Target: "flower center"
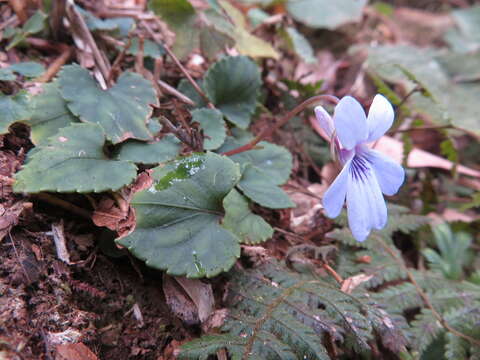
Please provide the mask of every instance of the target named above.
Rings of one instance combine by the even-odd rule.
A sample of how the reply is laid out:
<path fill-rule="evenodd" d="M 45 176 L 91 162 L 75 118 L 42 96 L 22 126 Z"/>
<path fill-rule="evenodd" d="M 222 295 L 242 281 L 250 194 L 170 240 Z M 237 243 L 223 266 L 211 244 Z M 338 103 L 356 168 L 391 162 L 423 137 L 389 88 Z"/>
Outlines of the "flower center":
<path fill-rule="evenodd" d="M 370 170 L 369 165 L 368 167 L 367 161 L 364 157 L 357 155 L 355 155 L 353 159 L 350 167 L 350 171 L 352 175 L 352 177 L 356 180 L 362 181 L 366 179 L 367 175 Z"/>

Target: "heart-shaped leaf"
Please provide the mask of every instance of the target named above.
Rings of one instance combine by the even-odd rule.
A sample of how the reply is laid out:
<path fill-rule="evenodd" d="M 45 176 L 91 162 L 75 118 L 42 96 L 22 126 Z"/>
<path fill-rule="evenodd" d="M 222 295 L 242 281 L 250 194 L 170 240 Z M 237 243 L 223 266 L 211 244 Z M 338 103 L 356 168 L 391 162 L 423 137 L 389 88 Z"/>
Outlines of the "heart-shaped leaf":
<path fill-rule="evenodd" d="M 23 91 L 21 91 L 15 95 L 7 96 L 3 95 L 0 91 L 0 134 L 8 133 L 9 126 L 15 122 L 28 120 L 27 119 L 32 115 L 28 106 L 28 95 Z"/>
<path fill-rule="evenodd" d="M 284 191 L 264 172 L 255 166 L 247 165 L 242 174 L 242 177 L 237 186 L 248 198 L 262 206 L 274 209 L 278 209 L 294 207 L 295 205 Z"/>
<path fill-rule="evenodd" d="M 59 129 L 69 126 L 73 122 L 78 121 L 68 109 L 66 101 L 62 97 L 58 89 L 57 82 L 44 84 L 42 87 L 43 91 L 32 99 L 32 116 L 27 122 L 31 127 L 31 138 L 33 143 L 37 145 L 42 143 L 52 136 L 57 133 Z"/>
<path fill-rule="evenodd" d="M 256 108 L 258 98 L 261 84 L 261 79 L 259 70 L 256 64 L 246 56 L 236 56 L 234 57 L 225 57 L 210 67 L 206 74 L 203 85 L 208 97 L 230 122 L 243 129 L 248 127 L 252 116 Z"/>
<path fill-rule="evenodd" d="M 62 129 L 54 136 L 49 139 L 47 144 L 38 146 L 21 171 L 15 175 L 14 191 L 19 192 L 37 193 L 43 191 L 66 192 L 99 192 L 109 190 L 116 190 L 132 182 L 136 176 L 136 168 L 133 163 L 108 159 L 103 152 L 103 148 L 105 141 L 105 136 L 101 127 L 95 124 L 74 124 Z"/>
<path fill-rule="evenodd" d="M 288 0 L 286 4 L 287 10 L 294 19 L 303 23 L 308 26 L 315 28 L 326 28 L 332 30 L 346 23 L 360 20 L 363 8 L 364 8 L 368 0 L 337 0 L 333 1 L 329 0 Z"/>
<path fill-rule="evenodd" d="M 134 232 L 126 237 L 117 239 L 118 243 L 126 247 L 136 256 L 152 267 L 164 270 L 173 275 L 185 275 L 189 277 L 211 277 L 229 269 L 240 254 L 239 239 L 219 224 L 223 214 L 222 201 L 240 179 L 239 166 L 226 157 L 211 153 L 197 154 L 174 161 L 162 167 L 156 167 L 153 174 L 154 184 L 148 189 L 135 194 L 131 202 L 135 209 L 137 222 Z"/>
<path fill-rule="evenodd" d="M 292 168 L 292 154 L 284 147 L 263 141 L 258 144 L 259 149 L 255 149 L 237 154 L 231 156 L 231 159 L 243 166 L 249 164 L 259 169 L 268 177 L 269 177 L 271 182 L 277 185 L 280 185 L 286 182 L 290 176 Z"/>
<path fill-rule="evenodd" d="M 273 228 L 260 216 L 253 214 L 250 209 L 247 200 L 237 190 L 233 189 L 224 199 L 223 204 L 225 211 L 225 216 L 223 222 L 223 226 L 238 236 L 243 243 L 252 244 L 257 244 L 271 238 L 273 234 Z"/>
<path fill-rule="evenodd" d="M 102 126 L 108 139 L 115 144 L 130 138 L 145 140 L 151 139 L 151 135 L 145 123 L 152 112 L 151 105 L 157 105 L 158 101 L 155 91 L 151 83 L 138 74 L 127 72 L 123 73 L 113 87 L 105 91 L 100 88 L 96 82 L 90 75 L 87 70 L 82 68 L 78 65 L 70 65 L 64 67 L 59 76 L 60 92 L 66 101 L 71 112 L 85 122 L 97 123 Z"/>
<path fill-rule="evenodd" d="M 129 161 L 144 164 L 156 164 L 168 161 L 173 159 L 178 155 L 180 148 L 180 141 L 172 134 L 165 135 L 165 137 L 158 141 L 150 143 L 141 142 L 133 140 L 128 141 L 121 145 L 121 148 L 116 158 L 118 160 Z"/>
<path fill-rule="evenodd" d="M 212 150 L 216 149 L 222 145 L 225 140 L 226 136 L 226 129 L 225 124 L 222 113 L 220 111 L 213 109 L 208 109 L 205 108 L 192 111 L 192 122 L 198 122 L 203 130 L 205 138 L 203 145 L 205 150 Z"/>

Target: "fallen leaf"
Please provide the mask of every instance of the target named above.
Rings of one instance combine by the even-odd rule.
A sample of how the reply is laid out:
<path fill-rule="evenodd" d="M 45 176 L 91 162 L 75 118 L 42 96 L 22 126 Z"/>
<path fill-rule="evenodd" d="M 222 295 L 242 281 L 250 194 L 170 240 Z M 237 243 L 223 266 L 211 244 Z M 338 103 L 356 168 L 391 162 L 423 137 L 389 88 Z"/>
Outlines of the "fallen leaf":
<path fill-rule="evenodd" d="M 18 219 L 21 213 L 26 209 L 32 207 L 32 203 L 20 201 L 7 208 L 0 204 L 0 242 L 10 230 L 13 227 L 18 224 Z"/>
<path fill-rule="evenodd" d="M 357 287 L 363 283 L 369 281 L 373 276 L 374 275 L 359 274 L 348 278 L 344 280 L 341 286 L 341 291 L 342 291 L 349 294 Z"/>
<path fill-rule="evenodd" d="M 57 345 L 56 349 L 57 353 L 55 359 L 56 360 L 98 360 L 97 356 L 85 345 L 82 343 L 77 343 L 75 344 L 63 344 Z"/>

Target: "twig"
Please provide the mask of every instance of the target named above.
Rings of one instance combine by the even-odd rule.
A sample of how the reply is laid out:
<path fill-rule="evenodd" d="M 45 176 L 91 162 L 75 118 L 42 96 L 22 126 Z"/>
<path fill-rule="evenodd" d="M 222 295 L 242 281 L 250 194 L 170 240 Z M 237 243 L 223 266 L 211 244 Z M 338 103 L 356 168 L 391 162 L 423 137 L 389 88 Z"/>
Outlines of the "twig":
<path fill-rule="evenodd" d="M 425 305 L 432 313 L 437 320 L 446 330 L 459 337 L 477 346 L 480 346 L 480 341 L 468 335 L 462 333 L 451 327 L 441 314 L 437 312 L 427 295 L 418 283 L 411 272 L 409 270 L 404 261 L 399 257 L 381 240 L 377 238 L 377 240 L 384 249 L 397 263 L 405 272 L 407 276 L 410 281 L 414 286 L 418 294 L 422 299 Z"/>
<path fill-rule="evenodd" d="M 274 133 L 276 131 L 287 123 L 291 119 L 309 106 L 315 103 L 326 100 L 336 104 L 338 103 L 338 99 L 334 96 L 330 95 L 317 95 L 306 100 L 287 113 L 284 117 L 282 117 L 278 123 L 271 127 L 267 127 L 262 130 L 252 141 L 244 145 L 237 148 L 224 153 L 221 155 L 229 156 L 253 149 L 257 144 Z"/>
<path fill-rule="evenodd" d="M 127 50 L 130 48 L 131 44 L 131 38 L 129 38 L 127 43 L 122 50 L 118 55 L 114 61 L 111 68 L 107 78 L 107 83 L 108 83 L 112 82 L 114 77 L 116 77 L 117 72 L 120 67 L 121 62 L 122 62 L 126 55 Z"/>
<path fill-rule="evenodd" d="M 210 100 L 197 83 L 191 76 L 188 72 L 186 68 L 183 66 L 179 60 L 171 50 L 167 44 L 161 42 L 149 24 L 142 20 L 141 23 L 156 42 L 163 46 L 168 55 L 169 55 L 177 66 L 194 88 L 197 93 L 203 98 L 210 108 L 214 108 L 214 106 Z"/>
<path fill-rule="evenodd" d="M 47 193 L 39 193 L 35 195 L 35 197 L 41 200 L 62 208 L 71 212 L 72 213 L 89 220 L 91 219 L 91 215 L 90 212 L 66 201 L 55 197 Z"/>
<path fill-rule="evenodd" d="M 340 285 L 343 284 L 344 280 L 337 272 L 326 263 L 322 263 L 322 268 L 328 272 Z"/>
<path fill-rule="evenodd" d="M 44 74 L 38 78 L 39 83 L 40 82 L 47 82 L 51 80 L 58 72 L 63 65 L 69 60 L 72 54 L 72 49 L 71 47 L 67 47 L 61 54 L 61 55 L 54 60 L 50 65 Z"/>
<path fill-rule="evenodd" d="M 171 95 L 175 96 L 181 101 L 191 106 L 195 106 L 195 102 L 185 95 L 181 93 L 167 83 L 161 80 L 158 80 L 158 85 L 164 90 Z"/>
<path fill-rule="evenodd" d="M 76 10 L 74 5 L 73 0 L 67 0 L 67 4 L 66 11 L 72 23 L 72 26 L 76 27 L 92 51 L 93 56 L 98 67 L 104 79 L 107 80 L 110 72 L 110 66 L 102 55 L 90 31 L 87 26 L 85 21 L 82 15 Z"/>

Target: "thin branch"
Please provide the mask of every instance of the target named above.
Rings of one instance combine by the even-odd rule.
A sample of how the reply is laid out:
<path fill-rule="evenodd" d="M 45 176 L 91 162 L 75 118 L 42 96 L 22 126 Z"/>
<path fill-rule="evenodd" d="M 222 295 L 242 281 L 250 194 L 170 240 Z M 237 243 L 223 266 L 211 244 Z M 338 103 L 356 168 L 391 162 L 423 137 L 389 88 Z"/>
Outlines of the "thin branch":
<path fill-rule="evenodd" d="M 203 98 L 210 108 L 214 108 L 214 106 L 210 100 L 204 92 L 197 83 L 188 72 L 186 68 L 183 66 L 179 60 L 172 51 L 167 44 L 164 43 L 159 40 L 157 35 L 150 26 L 147 22 L 142 20 L 141 23 L 143 26 L 156 42 L 163 46 L 168 55 L 169 55 L 180 70 L 191 84 L 197 93 Z"/>
<path fill-rule="evenodd" d="M 82 15 L 76 10 L 74 5 L 73 0 L 67 0 L 67 5 L 66 10 L 70 20 L 75 28 L 76 27 L 81 35 L 92 51 L 93 56 L 98 67 L 105 81 L 108 79 L 110 71 L 110 66 L 102 55 L 90 31 L 87 26 L 85 21 Z"/>
<path fill-rule="evenodd" d="M 428 296 L 418 283 L 406 265 L 402 258 L 398 257 L 392 250 L 392 249 L 381 240 L 377 238 L 377 240 L 384 249 L 397 263 L 406 273 L 408 278 L 415 288 L 418 294 L 422 299 L 425 305 L 432 313 L 437 320 L 446 330 L 459 337 L 477 346 L 480 346 L 480 341 L 468 335 L 462 333 L 458 331 L 448 324 L 448 323 L 439 312 L 435 309 Z"/>
<path fill-rule="evenodd" d="M 71 47 L 67 47 L 50 65 L 44 74 L 39 78 L 38 79 L 39 82 L 47 82 L 51 80 L 58 72 L 65 63 L 69 60 L 72 55 L 73 51 Z"/>
<path fill-rule="evenodd" d="M 282 127 L 290 120 L 300 112 L 307 108 L 309 106 L 315 103 L 322 101 L 329 101 L 335 104 L 339 101 L 337 97 L 330 95 L 317 95 L 306 100 L 287 113 L 285 116 L 280 119 L 280 121 L 273 126 L 264 128 L 253 140 L 246 144 L 235 149 L 226 152 L 221 155 L 229 156 L 253 149 L 257 144 L 266 138 L 270 136 L 276 131 Z"/>

